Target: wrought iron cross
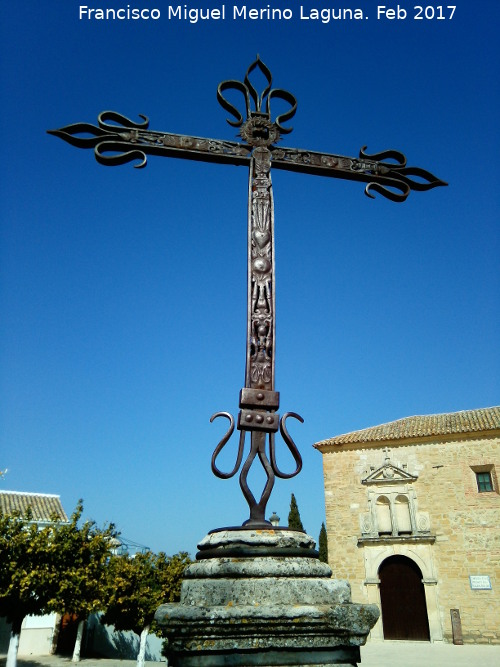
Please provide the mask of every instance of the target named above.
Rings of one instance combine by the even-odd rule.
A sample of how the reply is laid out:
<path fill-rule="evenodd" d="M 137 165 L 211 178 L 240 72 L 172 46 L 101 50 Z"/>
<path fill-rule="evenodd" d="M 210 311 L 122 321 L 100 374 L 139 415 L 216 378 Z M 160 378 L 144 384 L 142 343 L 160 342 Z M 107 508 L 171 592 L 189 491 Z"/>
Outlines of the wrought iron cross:
<path fill-rule="evenodd" d="M 218 103 L 235 118 L 226 122 L 239 129 L 239 135 L 244 142 L 217 140 L 148 130 L 149 122 L 144 115 L 138 124 L 115 112 L 105 111 L 98 116 L 98 126 L 85 123 L 78 123 L 48 132 L 79 148 L 93 148 L 97 162 L 106 165 L 118 165 L 139 159 L 138 168 L 146 166 L 147 154 L 249 166 L 248 231 L 247 337 L 245 385 L 240 394 L 237 428 L 240 432 L 238 451 L 234 468 L 226 473 L 218 470 L 216 459 L 233 434 L 236 422 L 229 412 L 217 412 L 210 420 L 223 416 L 230 421 L 229 429 L 217 446 L 212 457 L 212 469 L 215 475 L 224 479 L 234 476 L 240 468 L 244 453 L 246 432 L 250 432 L 250 452 L 243 465 L 240 476 L 240 486 L 250 509 L 250 517 L 243 525 L 251 528 L 272 526 L 265 518 L 265 510 L 276 478 L 292 478 L 301 471 L 302 463 L 301 456 L 287 430 L 286 421 L 290 416 L 304 422 L 298 414 L 289 411 L 279 418 L 279 393 L 275 391 L 274 376 L 275 361 L 274 210 L 271 176 L 271 165 L 275 168 L 366 182 L 365 192 L 370 198 L 376 192 L 396 202 L 403 202 L 412 190 L 426 190 L 447 184 L 424 169 L 406 166 L 406 157 L 393 149 L 369 156 L 362 147 L 358 158 L 276 146 L 277 142 L 293 128 L 283 125 L 295 115 L 297 105 L 295 97 L 287 91 L 272 87 L 272 73 L 258 57 L 247 70 L 244 81 L 231 80 L 220 82 L 217 92 Z M 292 473 L 283 473 L 276 464 L 275 435 L 279 430 L 294 459 L 296 467 Z M 258 502 L 247 484 L 248 471 L 257 456 L 268 478 Z M 245 116 L 225 98 L 224 93 L 231 89 L 243 94 Z M 268 83 L 260 95 L 250 81 L 250 76 L 258 68 Z M 285 103 L 289 110 L 272 119 L 271 102 L 276 99 Z"/>

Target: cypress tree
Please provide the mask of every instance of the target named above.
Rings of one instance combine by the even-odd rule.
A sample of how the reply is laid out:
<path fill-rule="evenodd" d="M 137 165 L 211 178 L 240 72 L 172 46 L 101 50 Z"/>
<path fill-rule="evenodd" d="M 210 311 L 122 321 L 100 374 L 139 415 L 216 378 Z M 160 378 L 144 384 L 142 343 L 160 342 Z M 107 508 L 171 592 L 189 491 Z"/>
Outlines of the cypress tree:
<path fill-rule="evenodd" d="M 323 521 L 321 528 L 318 541 L 319 549 L 319 560 L 322 562 L 328 563 L 328 553 L 327 532 Z"/>
<path fill-rule="evenodd" d="M 294 495 L 292 492 L 290 506 L 290 511 L 288 517 L 288 526 L 290 530 L 293 530 L 305 532 L 305 530 L 301 521 L 300 514 L 296 500 Z"/>

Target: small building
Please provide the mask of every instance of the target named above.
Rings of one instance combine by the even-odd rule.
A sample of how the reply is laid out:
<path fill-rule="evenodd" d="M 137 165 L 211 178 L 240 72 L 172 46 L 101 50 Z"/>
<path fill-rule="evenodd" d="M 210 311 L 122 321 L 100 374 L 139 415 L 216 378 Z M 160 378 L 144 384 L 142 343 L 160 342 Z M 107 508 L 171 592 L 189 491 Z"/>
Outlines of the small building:
<path fill-rule="evenodd" d="M 56 520 L 67 522 L 68 518 L 62 506 L 59 495 L 10 491 L 0 491 L 0 513 L 7 515 L 19 512 L 23 517 L 29 509 L 31 513 L 31 521 L 41 527 L 48 525 Z M 56 613 L 39 616 L 28 616 L 23 620 L 18 652 L 18 656 L 39 655 L 48 655 L 55 652 L 60 618 Z M 0 618 L 0 653 L 7 653 L 10 635 L 10 627 L 4 618 Z"/>
<path fill-rule="evenodd" d="M 500 468 L 500 406 L 452 413 L 410 417 L 330 438 L 314 445 L 323 455 L 326 514 L 330 564 L 336 577 L 349 579 L 353 601 L 378 604 L 382 616 L 372 631 L 371 639 L 441 641 L 459 643 L 500 643 L 500 502 L 498 472 Z"/>

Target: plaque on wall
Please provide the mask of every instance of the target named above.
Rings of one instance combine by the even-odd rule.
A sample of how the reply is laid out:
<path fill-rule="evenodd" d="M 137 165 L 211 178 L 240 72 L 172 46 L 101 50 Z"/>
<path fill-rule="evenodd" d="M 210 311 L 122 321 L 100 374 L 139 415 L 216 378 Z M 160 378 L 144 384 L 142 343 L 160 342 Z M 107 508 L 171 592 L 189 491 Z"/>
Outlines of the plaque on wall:
<path fill-rule="evenodd" d="M 487 575 L 470 575 L 469 578 L 470 582 L 470 586 L 472 590 L 490 590 L 492 589 L 490 577 Z"/>

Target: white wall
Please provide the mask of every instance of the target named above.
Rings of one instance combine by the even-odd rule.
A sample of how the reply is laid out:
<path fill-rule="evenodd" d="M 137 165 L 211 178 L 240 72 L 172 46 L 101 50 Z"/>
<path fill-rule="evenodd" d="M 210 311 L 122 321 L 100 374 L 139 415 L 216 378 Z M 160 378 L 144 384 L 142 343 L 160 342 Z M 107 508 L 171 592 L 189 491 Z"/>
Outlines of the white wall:
<path fill-rule="evenodd" d="M 93 654 L 109 658 L 135 660 L 139 649 L 139 637 L 134 633 L 130 631 L 115 631 L 114 627 L 102 625 L 99 620 L 99 615 L 92 615 L 89 619 L 86 630 L 84 649 L 84 653 Z M 166 661 L 166 658 L 161 656 L 161 651 L 163 640 L 155 635 L 148 635 L 146 651 L 146 660 L 151 661 Z"/>
<path fill-rule="evenodd" d="M 57 614 L 49 614 L 41 616 L 27 616 L 23 621 L 19 645 L 18 656 L 40 655 L 49 655 L 51 652 L 54 633 L 57 621 Z"/>

